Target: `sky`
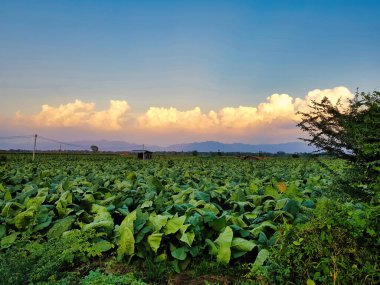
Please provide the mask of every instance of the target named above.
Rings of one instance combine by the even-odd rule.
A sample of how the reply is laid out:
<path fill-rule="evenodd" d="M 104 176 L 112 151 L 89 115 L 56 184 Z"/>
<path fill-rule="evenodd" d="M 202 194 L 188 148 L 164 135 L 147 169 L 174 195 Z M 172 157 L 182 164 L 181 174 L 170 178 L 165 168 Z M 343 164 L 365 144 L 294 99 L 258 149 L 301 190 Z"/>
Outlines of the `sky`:
<path fill-rule="evenodd" d="M 21 135 L 37 133 L 65 141 L 92 139 L 107 139 L 159 145 L 197 141 L 216 140 L 223 142 L 276 143 L 295 141 L 302 135 L 295 125 L 300 119 L 296 112 L 306 110 L 312 99 L 321 99 L 326 95 L 333 101 L 340 97 L 350 98 L 357 89 L 368 92 L 380 89 L 380 20 L 378 16 L 380 1 L 359 0 L 331 1 L 320 0 L 180 1 L 63 0 L 43 1 L 0 0 L 0 136 Z"/>

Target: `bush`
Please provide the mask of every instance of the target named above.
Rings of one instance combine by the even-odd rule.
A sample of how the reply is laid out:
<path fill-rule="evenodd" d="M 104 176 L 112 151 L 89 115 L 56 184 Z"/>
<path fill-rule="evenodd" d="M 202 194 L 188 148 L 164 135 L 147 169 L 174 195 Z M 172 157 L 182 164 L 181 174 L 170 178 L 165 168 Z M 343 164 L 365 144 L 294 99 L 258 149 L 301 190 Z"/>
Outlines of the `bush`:
<path fill-rule="evenodd" d="M 319 204 L 315 212 L 316 216 L 308 223 L 292 227 L 288 225 L 283 227 L 278 238 L 278 242 L 274 248 L 267 265 L 249 274 L 250 278 L 254 277 L 258 280 L 264 280 L 263 284 L 277 283 L 306 284 L 308 279 L 314 280 L 316 284 L 378 284 L 380 280 L 380 271 L 378 267 L 380 251 L 379 221 L 380 215 L 380 208 L 358 203 L 359 204 L 346 203 L 341 205 L 334 201 L 325 198 Z"/>
<path fill-rule="evenodd" d="M 81 280 L 80 284 L 83 285 L 144 285 L 147 283 L 137 280 L 132 273 L 128 273 L 124 275 L 120 275 L 106 274 L 102 273 L 98 268 L 97 270 L 93 271 L 90 272 L 88 276 Z"/>
<path fill-rule="evenodd" d="M 74 266 L 80 262 L 88 262 L 88 257 L 92 256 L 94 251 L 91 246 L 91 241 L 94 237 L 95 233 L 90 231 L 85 233 L 78 231 L 73 231 L 71 235 L 57 239 L 53 239 L 48 241 L 40 240 L 33 241 L 27 240 L 22 240 L 0 253 L 0 284 L 23 284 L 36 283 L 50 281 L 54 283 L 65 277 Z M 73 275 L 68 279 L 72 280 Z"/>

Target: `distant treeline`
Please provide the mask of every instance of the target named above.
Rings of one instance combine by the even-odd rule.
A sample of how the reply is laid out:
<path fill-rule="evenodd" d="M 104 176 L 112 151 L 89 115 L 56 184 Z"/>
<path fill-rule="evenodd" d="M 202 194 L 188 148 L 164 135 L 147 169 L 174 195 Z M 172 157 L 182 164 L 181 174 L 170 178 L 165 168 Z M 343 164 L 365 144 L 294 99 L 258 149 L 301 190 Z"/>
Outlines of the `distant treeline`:
<path fill-rule="evenodd" d="M 156 155 L 162 156 L 169 155 L 199 156 L 239 156 L 237 157 L 244 156 L 271 157 L 301 157 L 324 156 L 328 156 L 328 154 L 323 152 L 315 153 L 308 153 L 304 152 L 300 153 L 288 153 L 281 151 L 275 153 L 263 152 L 223 152 L 219 151 L 211 152 L 202 152 L 194 150 L 195 151 L 183 151 L 179 152 L 171 151 L 162 151 L 152 152 Z M 42 154 L 96 154 L 92 151 L 88 150 L 66 150 L 62 151 L 52 150 L 39 150 L 35 153 Z M 135 153 L 128 151 L 100 151 L 95 153 L 101 155 L 103 154 L 114 155 L 130 155 L 134 157 Z M 0 153 L 7 154 L 30 154 L 33 152 L 30 150 L 14 149 L 8 150 L 0 150 Z"/>

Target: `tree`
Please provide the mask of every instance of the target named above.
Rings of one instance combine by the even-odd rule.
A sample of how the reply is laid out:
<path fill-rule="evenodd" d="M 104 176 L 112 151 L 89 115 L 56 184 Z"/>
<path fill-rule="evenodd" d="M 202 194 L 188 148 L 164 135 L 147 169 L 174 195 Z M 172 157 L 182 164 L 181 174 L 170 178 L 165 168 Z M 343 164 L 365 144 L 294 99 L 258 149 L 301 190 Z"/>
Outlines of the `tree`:
<path fill-rule="evenodd" d="M 356 93 L 355 97 L 346 103 L 339 101 L 334 105 L 325 97 L 321 102 L 313 101 L 310 106 L 310 111 L 299 113 L 303 119 L 296 125 L 309 134 L 309 138 L 300 138 L 303 140 L 323 151 L 338 157 L 346 159 L 352 162 L 364 180 L 368 182 L 372 181 L 376 184 L 377 178 L 380 182 L 379 172 L 380 168 L 380 92 L 375 91 L 371 93 Z"/>
<path fill-rule="evenodd" d="M 99 151 L 99 148 L 95 145 L 91 145 L 91 147 L 90 147 L 93 152 L 95 153 Z"/>
<path fill-rule="evenodd" d="M 310 106 L 311 112 L 299 112 L 302 116 L 302 120 L 297 126 L 309 134 L 309 138 L 300 138 L 303 140 L 330 154 L 347 159 L 351 161 L 358 161 L 371 162 L 377 159 L 380 151 L 380 92 L 375 91 L 371 94 L 357 93 L 353 99 L 349 101 L 346 109 L 340 100 L 335 106 L 325 97 L 321 102 L 313 101 Z"/>

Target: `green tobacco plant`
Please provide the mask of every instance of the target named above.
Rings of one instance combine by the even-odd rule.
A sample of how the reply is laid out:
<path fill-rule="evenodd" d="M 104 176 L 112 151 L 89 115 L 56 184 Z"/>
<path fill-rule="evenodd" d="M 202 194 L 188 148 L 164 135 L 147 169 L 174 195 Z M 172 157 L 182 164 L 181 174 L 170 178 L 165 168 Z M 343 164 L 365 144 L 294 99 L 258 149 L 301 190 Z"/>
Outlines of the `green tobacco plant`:
<path fill-rule="evenodd" d="M 333 174 L 314 160 L 285 158 L 251 162 L 221 157 L 208 159 L 192 158 L 173 158 L 168 168 L 164 159 L 152 160 L 148 163 L 119 156 L 107 156 L 92 154 L 90 160 L 88 156 L 39 156 L 38 165 L 21 156 L 16 156 L 0 168 L 0 255 L 10 257 L 7 262 L 20 272 L 29 266 L 32 272 L 36 272 L 37 256 L 42 260 L 52 259 L 52 267 L 40 266 L 47 271 L 37 274 L 33 282 L 71 278 L 65 275 L 78 265 L 93 266 L 77 273 L 82 277 L 91 269 L 101 267 L 102 262 L 112 259 L 129 266 L 149 261 L 151 265 L 152 279 L 163 273 L 162 268 L 170 267 L 170 272 L 188 272 L 201 260 L 206 260 L 223 268 L 240 266 L 247 262 L 255 273 L 272 266 L 276 260 L 277 246 L 286 240 L 293 254 L 306 254 L 301 247 L 309 242 L 305 232 L 294 234 L 294 241 L 284 234 L 284 228 L 303 230 L 302 225 L 314 225 L 309 222 L 322 212 L 321 206 L 327 203 L 323 197 L 333 186 Z M 330 220 L 334 215 L 326 214 L 324 222 L 332 226 L 339 221 L 339 227 L 348 231 L 354 238 L 366 241 L 364 248 L 372 246 L 377 239 L 378 226 L 373 220 L 379 216 L 374 208 L 364 203 L 344 203 L 336 211 L 343 217 Z M 343 173 L 347 165 L 340 160 L 325 158 L 320 160 L 337 173 Z M 31 243 L 37 248 L 46 247 L 46 255 L 41 251 L 25 249 Z M 10 267 L 4 265 L 4 276 L 12 277 Z M 61 251 L 66 258 L 54 259 L 62 255 L 57 253 Z M 303 281 L 313 276 L 301 276 Z M 284 256 L 290 257 L 287 252 L 282 252 Z M 36 256 L 30 259 L 21 256 Z M 31 282 L 29 274 L 26 282 Z"/>

